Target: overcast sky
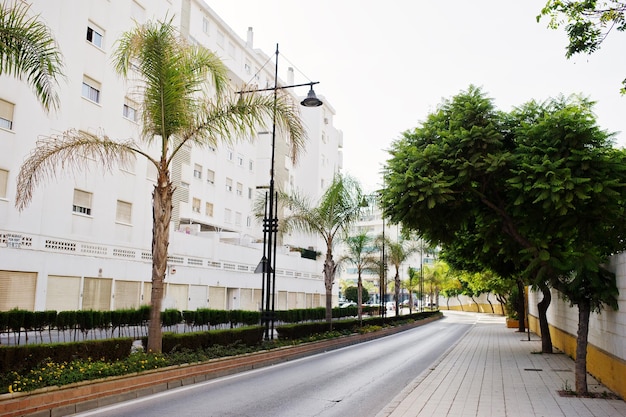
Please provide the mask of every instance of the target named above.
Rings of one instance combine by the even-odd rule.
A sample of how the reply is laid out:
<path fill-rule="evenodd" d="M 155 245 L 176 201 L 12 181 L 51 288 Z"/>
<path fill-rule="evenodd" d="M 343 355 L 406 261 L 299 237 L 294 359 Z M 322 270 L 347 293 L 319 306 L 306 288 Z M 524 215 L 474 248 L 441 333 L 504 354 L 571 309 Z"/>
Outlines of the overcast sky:
<path fill-rule="evenodd" d="M 626 97 L 619 94 L 620 83 L 626 76 L 625 36 L 615 32 L 598 52 L 566 60 L 564 53 L 567 41 L 564 31 L 547 29 L 547 19 L 535 20 L 546 0 L 450 0 L 445 2 L 433 0 L 315 0 L 207 0 L 209 5 L 244 40 L 249 26 L 254 30 L 254 46 L 271 55 L 279 43 L 279 76 L 284 79 L 288 65 L 296 68 L 295 82 L 320 81 L 315 88 L 336 110 L 335 126 L 344 132 L 344 171 L 360 179 L 366 191 L 372 191 L 382 184 L 380 171 L 388 157 L 389 145 L 403 132 L 418 126 L 443 99 L 452 97 L 472 84 L 479 86 L 492 98 L 499 109 L 507 111 L 531 99 L 543 100 L 562 94 L 581 93 L 597 102 L 595 109 L 600 126 L 612 132 L 625 131 Z M 626 132 L 617 134 L 617 146 L 626 146 Z M 306 89 L 296 92 L 305 96 Z"/>

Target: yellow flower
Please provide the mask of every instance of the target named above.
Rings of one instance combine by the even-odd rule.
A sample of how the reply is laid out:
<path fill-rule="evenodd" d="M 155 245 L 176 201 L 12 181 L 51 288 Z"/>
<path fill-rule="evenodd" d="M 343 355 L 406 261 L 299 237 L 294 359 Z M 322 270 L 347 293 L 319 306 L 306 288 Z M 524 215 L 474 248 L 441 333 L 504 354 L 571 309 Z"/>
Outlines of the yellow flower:
<path fill-rule="evenodd" d="M 9 385 L 8 388 L 9 393 L 13 393 L 13 386 L 11 385 Z"/>

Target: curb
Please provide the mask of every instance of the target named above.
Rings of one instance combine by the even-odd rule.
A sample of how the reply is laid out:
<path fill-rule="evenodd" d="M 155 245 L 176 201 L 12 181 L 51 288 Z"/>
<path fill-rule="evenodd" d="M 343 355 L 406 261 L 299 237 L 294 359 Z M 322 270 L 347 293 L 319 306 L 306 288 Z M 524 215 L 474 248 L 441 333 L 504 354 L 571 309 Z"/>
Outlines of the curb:
<path fill-rule="evenodd" d="M 49 387 L 25 393 L 0 394 L 0 417 L 57 417 L 86 411 L 120 402 L 134 399 L 179 387 L 279 363 L 376 339 L 414 328 L 442 318 L 442 314 L 401 326 L 386 328 L 376 332 L 346 336 L 335 339 L 313 342 L 261 352 L 257 352 L 233 357 L 216 359 L 198 364 L 179 365 L 130 375 L 119 376 L 71 384 L 61 387 Z"/>

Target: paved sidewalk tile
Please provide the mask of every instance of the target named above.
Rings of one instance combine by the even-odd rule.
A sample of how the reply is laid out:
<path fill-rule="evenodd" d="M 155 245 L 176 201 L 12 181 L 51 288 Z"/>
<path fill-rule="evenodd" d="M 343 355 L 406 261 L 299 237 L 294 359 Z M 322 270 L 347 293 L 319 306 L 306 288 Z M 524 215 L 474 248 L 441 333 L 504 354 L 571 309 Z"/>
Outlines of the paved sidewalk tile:
<path fill-rule="evenodd" d="M 626 417 L 626 401 L 611 399 L 563 397 L 557 392 L 567 387 L 574 388 L 574 362 L 564 354 L 540 354 L 541 343 L 538 337 L 532 333 L 530 342 L 527 334 L 522 334 L 506 328 L 503 316 L 479 315 L 471 330 L 436 363 L 428 370 L 419 376 L 376 417 L 538 417 Z M 593 392 L 608 392 L 608 390 L 588 375 L 589 390 Z"/>

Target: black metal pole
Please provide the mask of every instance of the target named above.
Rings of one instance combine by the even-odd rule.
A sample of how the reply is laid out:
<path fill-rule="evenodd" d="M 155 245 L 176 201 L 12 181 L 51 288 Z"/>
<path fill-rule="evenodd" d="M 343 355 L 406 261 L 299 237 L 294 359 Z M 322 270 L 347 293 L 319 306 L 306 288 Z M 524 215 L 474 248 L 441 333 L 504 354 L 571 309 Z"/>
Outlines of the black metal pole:
<path fill-rule="evenodd" d="M 275 158 L 276 134 L 276 114 L 277 94 L 278 88 L 277 84 L 278 76 L 278 63 L 279 51 L 277 43 L 276 48 L 275 70 L 273 122 L 271 150 L 270 171 L 269 196 L 268 212 L 269 216 L 268 221 L 269 232 L 267 241 L 268 267 L 268 273 L 266 283 L 266 318 L 267 318 L 265 339 L 269 340 L 273 338 L 273 322 L 274 300 L 273 288 L 271 284 L 275 282 L 275 264 L 276 224 L 275 210 L 274 206 L 275 202 L 274 170 Z"/>

